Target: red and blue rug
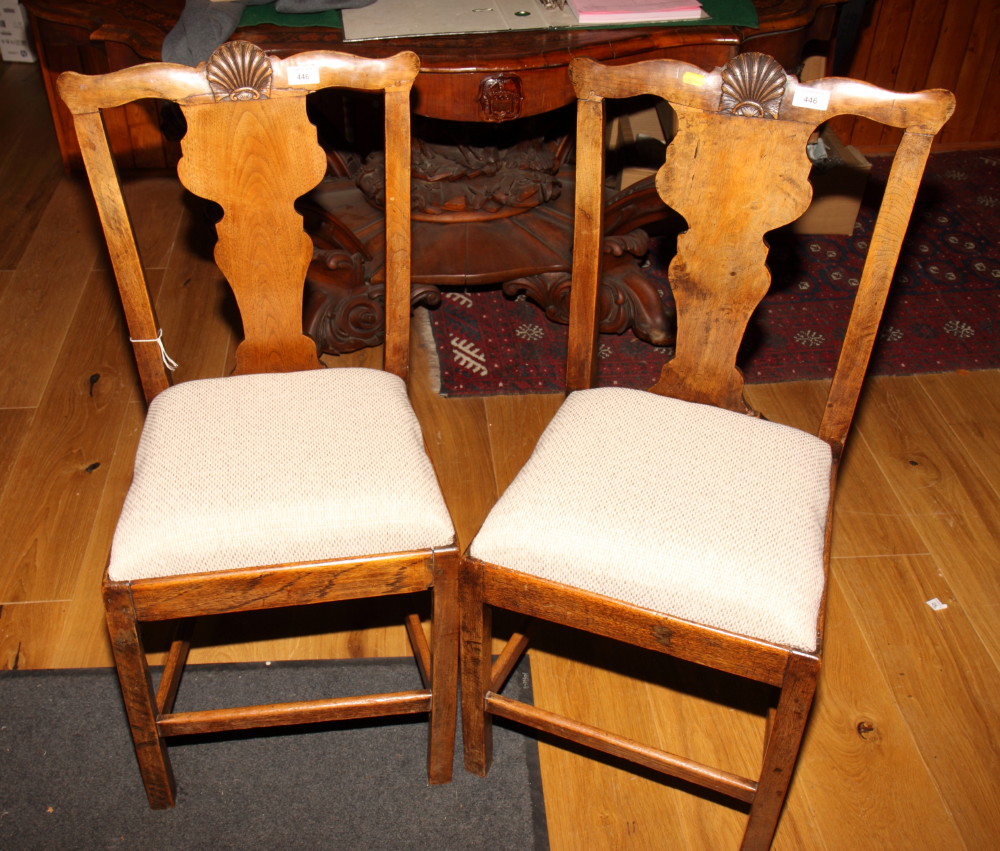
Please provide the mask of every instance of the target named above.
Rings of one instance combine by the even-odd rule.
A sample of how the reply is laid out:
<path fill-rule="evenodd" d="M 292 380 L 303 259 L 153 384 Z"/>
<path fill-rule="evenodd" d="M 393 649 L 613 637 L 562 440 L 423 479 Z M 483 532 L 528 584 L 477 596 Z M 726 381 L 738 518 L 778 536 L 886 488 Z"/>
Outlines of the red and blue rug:
<path fill-rule="evenodd" d="M 1000 367 L 1000 250 L 996 244 L 1000 219 L 1000 150 L 932 154 L 902 252 L 869 373 L 896 375 Z M 872 226 L 874 207 L 866 198 L 852 236 L 801 236 L 783 231 L 771 234 L 769 264 L 773 277 L 771 290 L 753 317 L 739 364 L 750 383 L 826 378 L 832 375 Z M 456 396 L 559 391 L 562 387 L 567 328 L 551 322 L 532 301 L 506 298 L 497 288 L 445 293 L 441 307 L 430 312 L 430 323 L 440 368 L 442 394 Z M 644 387 L 653 383 L 672 350 L 651 346 L 630 333 L 600 336 L 599 384 Z M 661 281 L 664 300 L 670 298 L 666 275 L 672 240 L 654 239 L 646 271 Z M 884 187 L 889 158 L 873 156 L 868 198 L 875 198 Z"/>

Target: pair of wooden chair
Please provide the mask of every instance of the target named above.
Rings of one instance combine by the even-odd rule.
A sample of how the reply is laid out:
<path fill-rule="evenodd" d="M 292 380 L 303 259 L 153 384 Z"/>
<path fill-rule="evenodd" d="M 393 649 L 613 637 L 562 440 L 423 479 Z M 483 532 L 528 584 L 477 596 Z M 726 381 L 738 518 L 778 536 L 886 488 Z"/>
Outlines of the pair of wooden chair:
<path fill-rule="evenodd" d="M 151 807 L 172 807 L 176 791 L 165 741 L 169 736 L 406 713 L 429 713 L 429 782 L 447 783 L 452 773 L 460 643 L 465 767 L 484 775 L 489 767 L 491 718 L 504 717 L 699 784 L 751 804 L 745 847 L 764 847 L 773 836 L 807 719 L 819 668 L 833 483 L 895 263 L 932 138 L 953 111 L 953 97 L 942 90 L 902 96 L 846 79 L 798 83 L 767 57 L 748 53 L 711 72 L 668 60 L 613 67 L 576 59 L 569 69 L 578 97 L 576 222 L 566 400 L 463 558 L 406 390 L 409 344 L 409 93 L 420 63 L 411 52 L 376 61 L 320 51 L 275 60 L 249 44 L 232 42 L 197 69 L 154 63 L 92 78 L 67 72 L 58 84 L 71 110 L 113 261 L 149 411 L 104 580 L 107 622 L 140 770 Z M 763 420 L 745 404 L 736 353 L 753 311 L 769 288 L 764 234 L 797 218 L 810 203 L 807 141 L 819 124 L 846 112 L 904 129 L 818 434 Z M 518 632 L 494 663 L 489 614 L 496 606 L 771 684 L 781 694 L 769 721 L 760 779 L 735 776 L 506 698 L 501 687 L 529 642 Z M 174 641 L 158 689 L 154 690 L 139 629 L 144 622 L 428 591 L 434 596 L 429 641 L 416 606 L 406 625 L 425 687 L 412 692 L 178 713 L 173 704 L 191 640 L 185 631 Z M 178 177 L 191 192 L 222 205 L 215 258 L 235 294 L 244 326 L 234 375 L 172 385 L 158 323 L 102 123 L 101 110 L 148 96 L 178 102 L 188 123 Z M 332 86 L 384 92 L 386 185 L 385 369 L 322 369 L 314 343 L 302 334 L 302 284 L 313 251 L 293 202 L 321 182 L 326 162 L 304 108 L 308 92 Z M 669 274 L 677 311 L 676 353 L 650 391 L 593 387 L 602 252 L 604 99 L 656 94 L 674 106 L 680 127 L 655 181 L 660 196 L 687 221 Z"/>

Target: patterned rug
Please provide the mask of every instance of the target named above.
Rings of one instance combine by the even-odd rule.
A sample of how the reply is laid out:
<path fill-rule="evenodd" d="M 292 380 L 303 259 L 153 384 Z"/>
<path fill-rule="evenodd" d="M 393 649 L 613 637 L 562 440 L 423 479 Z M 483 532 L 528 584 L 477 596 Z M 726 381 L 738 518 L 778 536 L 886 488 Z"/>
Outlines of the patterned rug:
<path fill-rule="evenodd" d="M 871 365 L 871 373 L 896 375 L 1000 367 L 1000 253 L 996 241 L 1000 219 L 1000 151 L 932 154 L 902 253 Z M 752 319 L 739 363 L 751 383 L 830 377 L 833 370 L 873 222 L 874 200 L 885 187 L 889 158 L 871 156 L 872 168 L 867 195 L 852 236 L 798 236 L 784 230 L 770 235 L 772 288 Z M 524 298 L 508 299 L 496 288 L 447 292 L 439 308 L 429 312 L 429 323 L 440 367 L 440 393 L 453 396 L 557 391 L 561 390 L 567 328 L 548 321 L 540 308 Z M 651 346 L 628 333 L 600 336 L 599 384 L 644 387 L 654 382 L 671 349 Z M 646 271 L 662 282 L 661 293 L 666 301 L 670 298 L 665 271 L 672 254 L 672 240 L 665 237 L 653 240 Z"/>

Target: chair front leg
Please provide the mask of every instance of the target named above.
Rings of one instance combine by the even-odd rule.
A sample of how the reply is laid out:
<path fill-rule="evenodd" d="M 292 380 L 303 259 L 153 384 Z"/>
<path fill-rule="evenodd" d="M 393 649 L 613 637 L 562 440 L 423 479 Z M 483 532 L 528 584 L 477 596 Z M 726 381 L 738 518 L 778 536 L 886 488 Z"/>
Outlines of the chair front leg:
<path fill-rule="evenodd" d="M 485 709 L 485 696 L 491 685 L 492 647 L 492 610 L 483 600 L 483 565 L 467 558 L 462 564 L 460 583 L 461 615 L 461 680 L 464 762 L 467 771 L 483 776 L 487 774 L 492 758 L 492 717 Z"/>
<path fill-rule="evenodd" d="M 433 785 L 448 783 L 452 779 L 457 715 L 459 617 L 458 584 L 459 557 L 455 553 L 435 554 L 434 575 L 431 650 L 431 702 L 428 780 Z"/>
<path fill-rule="evenodd" d="M 128 586 L 124 584 L 107 582 L 104 589 L 106 616 L 112 649 L 139 768 L 150 807 L 154 809 L 172 808 L 175 802 L 176 786 L 164 738 L 159 734 L 156 723 L 157 713 L 155 695 Z"/>
<path fill-rule="evenodd" d="M 741 847 L 745 851 L 770 848 L 795 766 L 816 688 L 820 663 L 817 657 L 792 653 L 789 658 L 777 707 L 770 719 L 761 773 Z"/>

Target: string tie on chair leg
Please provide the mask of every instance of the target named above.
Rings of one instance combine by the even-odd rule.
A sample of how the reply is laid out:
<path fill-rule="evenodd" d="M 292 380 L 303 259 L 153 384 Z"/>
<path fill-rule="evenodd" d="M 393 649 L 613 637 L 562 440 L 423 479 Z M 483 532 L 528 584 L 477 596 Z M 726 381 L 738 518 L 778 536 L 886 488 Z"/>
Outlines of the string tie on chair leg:
<path fill-rule="evenodd" d="M 172 372 L 178 368 L 178 363 L 172 359 L 166 350 L 162 338 L 163 333 L 162 329 L 158 329 L 158 334 L 156 338 L 148 339 L 143 339 L 129 338 L 130 342 L 135 343 L 156 343 L 160 349 L 161 357 L 165 367 Z"/>

